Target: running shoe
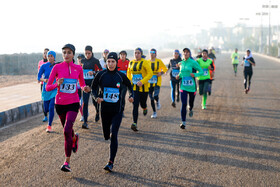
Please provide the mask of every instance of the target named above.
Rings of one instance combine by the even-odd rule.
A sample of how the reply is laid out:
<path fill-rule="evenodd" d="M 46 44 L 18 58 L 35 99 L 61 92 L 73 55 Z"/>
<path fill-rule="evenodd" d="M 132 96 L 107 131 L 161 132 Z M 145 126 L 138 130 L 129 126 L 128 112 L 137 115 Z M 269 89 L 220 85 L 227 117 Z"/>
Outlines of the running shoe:
<path fill-rule="evenodd" d="M 172 107 L 176 108 L 176 106 L 175 102 L 172 102 L 171 106 L 172 104 Z"/>
<path fill-rule="evenodd" d="M 48 120 L 47 116 L 46 115 L 42 121 L 44 122 L 47 122 Z"/>
<path fill-rule="evenodd" d="M 180 123 L 180 128 L 183 129 L 185 129 L 186 125 L 182 123 L 181 125 Z"/>
<path fill-rule="evenodd" d="M 193 111 L 191 110 L 189 110 L 189 117 L 192 117 L 193 115 Z"/>
<path fill-rule="evenodd" d="M 73 153 L 76 153 L 78 151 L 78 147 L 79 135 L 78 133 L 75 133 L 75 141 L 73 141 L 73 144 L 72 149 Z"/>
<path fill-rule="evenodd" d="M 247 95 L 250 90 L 249 87 L 247 90 Z"/>
<path fill-rule="evenodd" d="M 157 104 L 157 110 L 160 110 L 161 106 L 160 101 L 158 101 Z"/>
<path fill-rule="evenodd" d="M 61 170 L 65 172 L 71 172 L 71 170 L 70 165 L 66 162 L 61 166 Z"/>
<path fill-rule="evenodd" d="M 179 102 L 179 97 L 177 97 L 177 102 Z"/>
<path fill-rule="evenodd" d="M 146 109 L 143 109 L 143 115 L 146 116 L 148 112 L 148 111 L 147 107 Z"/>
<path fill-rule="evenodd" d="M 100 118 L 99 115 L 99 113 L 97 113 L 95 117 L 95 122 L 98 122 Z"/>
<path fill-rule="evenodd" d="M 83 129 L 89 129 L 88 125 L 85 121 L 82 126 Z"/>
<path fill-rule="evenodd" d="M 48 124 L 46 131 L 46 132 L 51 133 L 52 131 L 51 125 L 50 127 Z"/>
<path fill-rule="evenodd" d="M 202 110 L 208 109 L 206 107 L 206 106 L 202 105 Z"/>
<path fill-rule="evenodd" d="M 110 160 L 104 168 L 104 170 L 109 171 L 107 172 L 112 172 L 113 166 L 113 164 Z"/>
<path fill-rule="evenodd" d="M 248 93 L 247 89 L 245 89 L 244 92 L 246 95 Z"/>
<path fill-rule="evenodd" d="M 134 131 L 138 131 L 137 126 L 136 122 L 135 124 L 134 122 L 131 126 L 131 129 Z"/>
<path fill-rule="evenodd" d="M 80 118 L 80 122 L 83 122 L 84 121 L 84 117 L 83 116 Z"/>
<path fill-rule="evenodd" d="M 157 113 L 155 111 L 151 116 L 151 118 L 157 118 Z"/>

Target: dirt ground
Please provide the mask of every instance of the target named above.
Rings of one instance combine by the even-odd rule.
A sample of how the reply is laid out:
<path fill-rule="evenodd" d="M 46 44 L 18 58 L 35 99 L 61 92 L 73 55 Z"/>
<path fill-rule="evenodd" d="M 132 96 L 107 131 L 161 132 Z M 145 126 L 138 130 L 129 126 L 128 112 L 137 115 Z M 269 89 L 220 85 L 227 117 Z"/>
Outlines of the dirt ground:
<path fill-rule="evenodd" d="M 37 76 L 35 75 L 0 75 L 0 88 L 9 86 L 19 84 L 27 83 L 32 82 L 36 82 L 37 80 Z"/>

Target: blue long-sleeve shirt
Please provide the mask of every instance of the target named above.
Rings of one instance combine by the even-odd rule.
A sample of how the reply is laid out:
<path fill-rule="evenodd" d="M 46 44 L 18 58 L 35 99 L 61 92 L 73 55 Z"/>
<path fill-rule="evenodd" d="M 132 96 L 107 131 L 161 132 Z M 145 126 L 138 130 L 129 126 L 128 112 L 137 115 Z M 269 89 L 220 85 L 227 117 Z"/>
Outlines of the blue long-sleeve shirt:
<path fill-rule="evenodd" d="M 39 82 L 43 74 L 45 79 L 49 79 L 50 74 L 54 65 L 53 65 L 49 62 L 48 62 L 44 64 L 40 67 L 37 78 Z M 50 100 L 56 96 L 57 90 L 58 89 L 55 89 L 51 91 L 46 91 L 46 84 L 48 84 L 44 82 L 43 85 L 42 95 L 42 99 L 43 101 L 47 101 Z"/>

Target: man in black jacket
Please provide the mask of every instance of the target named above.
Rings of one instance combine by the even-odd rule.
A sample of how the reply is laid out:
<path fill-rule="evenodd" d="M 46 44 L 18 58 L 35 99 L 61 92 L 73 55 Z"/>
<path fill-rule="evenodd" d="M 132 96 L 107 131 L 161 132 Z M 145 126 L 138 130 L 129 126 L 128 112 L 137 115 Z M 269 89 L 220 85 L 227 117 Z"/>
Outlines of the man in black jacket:
<path fill-rule="evenodd" d="M 83 71 L 85 82 L 87 86 L 91 86 L 94 77 L 98 71 L 102 71 L 102 68 L 99 62 L 99 60 L 94 57 L 91 46 L 86 46 L 85 49 L 85 57 L 87 58 L 82 59 L 83 69 Z M 84 102 L 83 108 L 83 112 L 84 122 L 82 126 L 82 128 L 88 129 L 87 118 L 88 120 L 88 105 L 90 94 L 88 93 L 83 92 L 83 104 Z M 92 99 L 93 105 L 95 106 L 96 112 L 95 120 L 96 122 L 99 121 L 99 107 L 98 103 L 95 102 L 93 98 Z"/>

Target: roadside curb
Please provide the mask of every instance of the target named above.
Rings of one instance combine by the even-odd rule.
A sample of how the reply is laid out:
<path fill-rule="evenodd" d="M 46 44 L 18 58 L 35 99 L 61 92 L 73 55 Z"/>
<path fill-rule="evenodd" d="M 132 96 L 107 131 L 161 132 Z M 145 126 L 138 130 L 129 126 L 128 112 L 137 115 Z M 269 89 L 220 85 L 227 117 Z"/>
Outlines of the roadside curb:
<path fill-rule="evenodd" d="M 255 53 L 255 55 L 263 57 L 270 60 L 274 60 L 280 63 L 280 59 L 279 58 L 266 55 L 265 54 Z"/>
<path fill-rule="evenodd" d="M 38 101 L 33 103 L 17 107 L 6 111 L 0 112 L 0 128 L 7 126 L 11 124 L 27 118 L 33 116 L 38 115 L 36 114 L 42 113 L 42 101 Z"/>

